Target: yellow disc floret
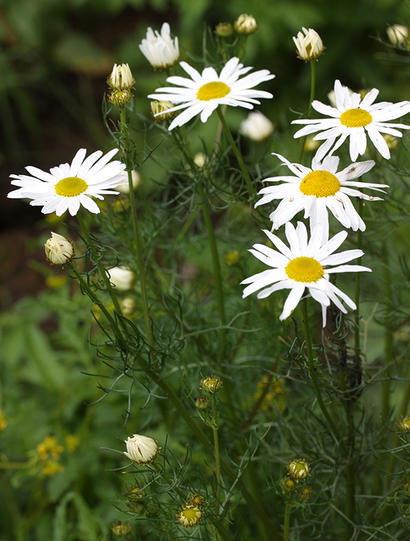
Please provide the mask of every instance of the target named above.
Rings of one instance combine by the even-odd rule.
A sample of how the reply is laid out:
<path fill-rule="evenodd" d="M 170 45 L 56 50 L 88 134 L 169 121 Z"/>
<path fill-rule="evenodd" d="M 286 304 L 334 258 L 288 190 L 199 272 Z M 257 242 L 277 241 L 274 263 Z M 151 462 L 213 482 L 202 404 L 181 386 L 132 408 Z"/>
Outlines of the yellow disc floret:
<path fill-rule="evenodd" d="M 217 81 L 215 82 L 210 82 L 203 85 L 199 89 L 197 93 L 197 98 L 202 101 L 209 101 L 213 99 L 224 98 L 230 91 L 230 87 L 222 82 Z"/>
<path fill-rule="evenodd" d="M 349 109 L 343 113 L 340 118 L 340 123 L 348 127 L 362 127 L 367 125 L 372 122 L 372 118 L 371 114 L 367 111 L 359 108 L 355 108 L 353 109 Z"/>
<path fill-rule="evenodd" d="M 78 177 L 68 177 L 60 180 L 55 186 L 55 190 L 56 194 L 61 196 L 68 197 L 74 197 L 79 195 L 85 191 L 88 187 L 87 183 L 82 179 Z"/>
<path fill-rule="evenodd" d="M 324 274 L 324 270 L 321 264 L 315 259 L 310 257 L 305 257 L 303 256 L 292 259 L 287 265 L 285 269 L 286 273 L 288 277 L 296 281 L 301 282 L 315 282 L 322 278 Z"/>
<path fill-rule="evenodd" d="M 340 183 L 337 177 L 331 173 L 325 170 L 315 170 L 317 171 L 312 171 L 304 177 L 300 185 L 300 191 L 306 195 L 313 195 L 317 197 L 325 197 L 332 196 L 340 190 Z"/>

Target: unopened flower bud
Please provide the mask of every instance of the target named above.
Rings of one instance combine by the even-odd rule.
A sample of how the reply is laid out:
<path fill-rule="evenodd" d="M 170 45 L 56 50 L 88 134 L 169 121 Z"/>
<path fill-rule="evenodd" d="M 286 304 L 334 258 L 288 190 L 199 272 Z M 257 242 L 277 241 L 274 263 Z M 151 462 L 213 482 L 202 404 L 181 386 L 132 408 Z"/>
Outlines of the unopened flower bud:
<path fill-rule="evenodd" d="M 282 481 L 282 485 L 283 489 L 287 492 L 290 492 L 294 490 L 296 486 L 296 482 L 290 477 L 285 477 Z"/>
<path fill-rule="evenodd" d="M 188 503 L 191 505 L 197 506 L 197 507 L 201 508 L 203 507 L 205 503 L 205 499 L 199 494 L 195 494 L 190 498 Z"/>
<path fill-rule="evenodd" d="M 307 500 L 311 498 L 313 492 L 311 487 L 306 485 L 302 487 L 299 494 L 301 499 L 303 500 Z"/>
<path fill-rule="evenodd" d="M 246 119 L 241 123 L 240 127 L 240 131 L 243 135 L 256 142 L 260 142 L 268 138 L 272 134 L 274 130 L 274 126 L 272 122 L 265 116 L 260 112 L 258 111 L 250 113 Z"/>
<path fill-rule="evenodd" d="M 181 507 L 176 517 L 178 521 L 182 526 L 187 527 L 192 527 L 197 525 L 200 521 L 202 517 L 202 513 L 201 509 L 197 506 L 188 504 Z"/>
<path fill-rule="evenodd" d="M 194 157 L 194 161 L 195 165 L 199 168 L 203 168 L 206 163 L 207 159 L 207 156 L 202 152 L 198 152 Z"/>
<path fill-rule="evenodd" d="M 114 267 L 106 271 L 112 286 L 121 291 L 126 291 L 132 288 L 135 277 L 134 273 L 129 269 L 125 267 Z"/>
<path fill-rule="evenodd" d="M 135 82 L 128 64 L 119 64 L 121 65 L 114 64 L 113 70 L 110 75 L 107 79 L 107 84 L 114 90 L 130 90 L 134 86 Z"/>
<path fill-rule="evenodd" d="M 410 416 L 408 415 L 407 415 L 399 421 L 399 427 L 403 432 L 407 432 L 410 431 Z"/>
<path fill-rule="evenodd" d="M 158 445 L 156 440 L 150 437 L 136 434 L 135 433 L 132 437 L 128 437 L 125 441 L 127 451 L 123 452 L 131 461 L 139 463 L 147 463 L 153 461 L 159 451 Z"/>
<path fill-rule="evenodd" d="M 118 523 L 113 524 L 111 529 L 112 529 L 113 534 L 116 536 L 122 536 L 126 535 L 131 532 L 131 525 L 128 523 L 120 522 L 116 522 Z"/>
<path fill-rule="evenodd" d="M 308 136 L 304 144 L 304 150 L 307 152 L 312 152 L 316 150 L 320 145 L 321 144 L 320 141 L 316 141 L 313 137 L 314 136 Z"/>
<path fill-rule="evenodd" d="M 136 306 L 135 299 L 132 297 L 128 296 L 122 299 L 121 298 L 120 305 L 121 313 L 126 317 L 132 315 L 135 309 L 135 304 Z"/>
<path fill-rule="evenodd" d="M 310 467 L 308 463 L 303 459 L 295 459 L 288 464 L 287 468 L 289 473 L 293 478 L 297 480 L 304 479 L 310 475 Z"/>
<path fill-rule="evenodd" d="M 147 30 L 146 38 L 144 38 L 139 46 L 142 53 L 150 63 L 154 69 L 165 68 L 173 66 L 177 61 L 179 57 L 179 51 L 178 38 L 176 37 L 172 40 L 170 31 L 170 27 L 168 23 L 163 23 L 160 34 L 158 31 L 154 31 L 149 27 Z"/>
<path fill-rule="evenodd" d="M 409 31 L 407 27 L 403 25 L 395 24 L 396 25 L 389 26 L 386 31 L 389 41 L 395 46 L 404 46 L 408 43 Z"/>
<path fill-rule="evenodd" d="M 292 38 L 297 48 L 298 58 L 302 60 L 307 61 L 313 60 L 319 57 L 323 52 L 325 48 L 321 39 L 319 35 L 315 30 L 311 29 L 307 29 L 303 27 L 302 32 L 298 32 L 297 36 Z"/>
<path fill-rule="evenodd" d="M 245 14 L 241 14 L 234 22 L 234 28 L 237 33 L 242 34 L 248 35 L 253 33 L 258 29 L 258 24 L 255 18 L 251 15 Z"/>
<path fill-rule="evenodd" d="M 159 122 L 172 118 L 174 116 L 174 112 L 167 112 L 176 106 L 173 103 L 168 101 L 151 101 L 150 105 L 152 114 L 155 120 Z"/>
<path fill-rule="evenodd" d="M 209 404 L 208 398 L 206 396 L 202 395 L 200 395 L 195 401 L 195 407 L 198 409 L 203 410 L 207 408 Z"/>
<path fill-rule="evenodd" d="M 399 143 L 399 138 L 391 135 L 389 134 L 383 134 L 383 137 L 385 140 L 389 149 L 391 150 L 396 149 Z"/>
<path fill-rule="evenodd" d="M 240 259 L 240 254 L 238 250 L 234 250 L 227 252 L 225 255 L 225 262 L 227 266 L 233 266 L 237 265 Z"/>
<path fill-rule="evenodd" d="M 216 25 L 215 30 L 215 34 L 221 37 L 228 37 L 232 35 L 233 33 L 233 27 L 231 23 L 223 22 L 221 22 Z"/>
<path fill-rule="evenodd" d="M 115 105 L 119 107 L 121 107 L 128 103 L 132 97 L 132 92 L 129 90 L 113 90 L 109 95 L 108 100 Z"/>
<path fill-rule="evenodd" d="M 215 394 L 218 390 L 220 390 L 223 384 L 222 379 L 217 376 L 210 376 L 212 377 L 208 377 L 201 379 L 200 384 L 201 388 L 205 391 L 211 394 Z"/>
<path fill-rule="evenodd" d="M 57 265 L 63 265 L 67 263 L 71 260 L 74 255 L 74 249 L 72 243 L 67 239 L 63 236 L 52 232 L 51 234 L 52 236 L 46 241 L 45 246 L 45 252 L 47 260 L 52 264 Z"/>
<path fill-rule="evenodd" d="M 129 186 L 128 173 L 129 172 L 125 171 L 120 174 L 120 175 L 123 179 L 119 185 L 115 186 L 115 190 L 118 190 L 120 193 L 125 194 L 129 194 Z M 140 185 L 141 181 L 141 177 L 138 171 L 134 170 L 131 172 L 132 184 L 134 191 Z"/>

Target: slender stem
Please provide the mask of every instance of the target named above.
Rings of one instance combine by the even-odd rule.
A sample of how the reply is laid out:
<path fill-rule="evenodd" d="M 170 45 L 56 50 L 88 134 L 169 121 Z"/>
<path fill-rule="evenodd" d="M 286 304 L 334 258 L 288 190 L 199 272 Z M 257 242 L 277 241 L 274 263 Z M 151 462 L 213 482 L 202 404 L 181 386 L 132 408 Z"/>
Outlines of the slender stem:
<path fill-rule="evenodd" d="M 387 313 L 384 338 L 385 342 L 384 349 L 384 364 L 387 368 L 391 365 L 393 357 L 393 332 L 391 322 L 392 298 L 391 282 L 390 261 L 388 243 L 384 239 L 382 248 L 383 252 L 383 274 L 384 290 Z M 385 381 L 383 382 L 382 399 L 382 422 L 386 423 L 389 417 L 390 403 L 390 389 L 391 383 L 389 379 L 390 373 L 386 371 L 385 376 Z"/>
<path fill-rule="evenodd" d="M 256 190 L 252 182 L 248 171 L 241 154 L 235 142 L 229 127 L 226 121 L 223 113 L 220 107 L 218 107 L 217 110 L 218 115 L 223 127 L 226 136 L 231 146 L 236 158 L 244 179 L 247 185 L 249 194 L 252 198 L 256 195 Z"/>
<path fill-rule="evenodd" d="M 211 218 L 210 207 L 202 185 L 198 184 L 198 189 L 201 200 L 201 203 L 204 220 L 207 231 L 208 241 L 211 253 L 213 272 L 215 282 L 217 299 L 218 310 L 221 327 L 224 327 L 226 323 L 226 316 L 221 268 L 215 233 Z M 220 363 L 223 359 L 225 348 L 225 340 L 226 332 L 224 328 L 221 328 L 219 332 L 219 357 Z"/>
<path fill-rule="evenodd" d="M 310 90 L 309 105 L 307 115 L 308 120 L 311 114 L 312 107 L 312 103 L 314 99 L 315 95 L 315 81 L 316 77 L 315 70 L 315 60 L 312 60 L 309 62 L 310 66 Z M 299 158 L 299 163 L 302 163 L 303 158 L 305 149 L 306 140 L 308 139 L 306 135 L 302 140 Z"/>
<path fill-rule="evenodd" d="M 213 424 L 214 422 L 213 431 L 214 446 L 215 462 L 215 471 L 217 487 L 216 488 L 216 494 L 215 513 L 217 517 L 219 513 L 220 499 L 220 463 L 219 440 L 217 422 L 216 399 L 214 393 L 212 396 L 212 406 Z"/>
<path fill-rule="evenodd" d="M 316 396 L 319 406 L 327 421 L 331 430 L 338 441 L 340 441 L 340 437 L 339 432 L 335 424 L 326 407 L 322 397 L 321 391 L 314 364 L 312 342 L 308 320 L 307 299 L 302 300 L 302 317 L 307 347 L 307 353 L 309 374 L 312 380 Z"/>
<path fill-rule="evenodd" d="M 122 107 L 120 111 L 120 129 L 124 139 L 122 151 L 127 168 L 129 188 L 129 194 L 130 210 L 132 222 L 134 239 L 134 248 L 136 252 L 138 271 L 140 281 L 142 305 L 148 343 L 152 348 L 153 344 L 152 328 L 149 313 L 149 306 L 147 293 L 145 267 L 141 237 L 138 224 L 136 207 L 135 196 L 132 180 L 132 172 L 128 162 L 129 146 L 128 130 L 126 108 Z"/>
<path fill-rule="evenodd" d="M 347 388 L 346 366 L 342 366 L 341 371 L 341 389 L 345 395 L 342 397 L 347 423 L 347 440 L 346 459 L 347 463 L 346 472 L 346 515 L 353 523 L 355 519 L 355 507 L 356 501 L 355 493 L 356 489 L 355 484 L 355 468 L 353 459 L 355 447 L 355 433 L 353 411 L 354 402 Z M 349 532 L 351 527 L 349 522 L 348 524 Z"/>
<path fill-rule="evenodd" d="M 288 500 L 285 507 L 283 534 L 283 541 L 288 541 L 289 537 L 290 522 L 291 504 Z"/>
<path fill-rule="evenodd" d="M 355 352 L 355 362 L 360 365 L 361 363 L 361 352 L 360 329 L 360 288 L 361 272 L 356 273 L 355 292 L 355 305 L 356 303 L 355 319 L 354 348 Z M 358 229 L 357 236 L 357 241 L 358 249 L 362 249 L 362 232 Z M 363 209 L 363 201 L 359 197 L 358 206 L 358 213 L 360 217 L 362 217 Z M 359 266 L 361 263 L 361 257 L 358 261 Z"/>

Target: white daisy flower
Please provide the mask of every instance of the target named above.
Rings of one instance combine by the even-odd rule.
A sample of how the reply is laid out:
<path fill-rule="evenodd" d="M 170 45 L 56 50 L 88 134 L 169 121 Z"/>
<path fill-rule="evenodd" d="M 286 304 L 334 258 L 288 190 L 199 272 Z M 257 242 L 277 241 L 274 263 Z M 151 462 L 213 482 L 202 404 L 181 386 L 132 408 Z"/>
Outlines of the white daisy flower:
<path fill-rule="evenodd" d="M 354 162 L 359 155 L 363 155 L 366 150 L 368 136 L 376 148 L 384 158 L 389 159 L 391 155 L 389 149 L 381 134 L 385 133 L 399 137 L 403 136 L 398 129 L 409 129 L 407 125 L 388 122 L 407 114 L 410 110 L 410 101 L 404 101 L 396 103 L 386 102 L 374 103 L 379 91 L 375 88 L 369 91 L 362 100 L 359 93 L 350 93 L 349 89 L 341 85 L 340 81 L 336 80 L 334 86 L 336 106 L 332 107 L 316 100 L 312 101 L 312 107 L 321 114 L 326 115 L 331 118 L 315 119 L 301 119 L 292 121 L 292 124 L 303 124 L 307 125 L 295 133 L 294 137 L 296 138 L 319 132 L 313 139 L 318 140 L 326 140 L 317 151 L 316 158 L 320 161 L 327 153 L 332 154 L 343 144 L 346 139 L 350 137 L 350 157 Z"/>
<path fill-rule="evenodd" d="M 268 297 L 271 293 L 283 289 L 291 290 L 285 302 L 284 307 L 279 319 L 283 320 L 289 317 L 301 299 L 306 289 L 314 299 L 322 305 L 322 312 L 323 328 L 326 324 L 326 310 L 332 301 L 343 313 L 347 311 L 341 300 L 352 309 L 356 309 L 355 303 L 342 291 L 330 282 L 330 274 L 334 273 L 370 271 L 371 269 L 358 265 L 347 265 L 343 264 L 363 255 L 363 251 L 358 249 L 350 250 L 334 254 L 335 250 L 343 243 L 347 236 L 347 231 L 340 232 L 329 240 L 322 241 L 321 231 L 317 230 L 319 225 L 313 230 L 309 241 L 306 226 L 299 221 L 296 228 L 288 221 L 285 231 L 289 246 L 288 248 L 277 236 L 266 230 L 265 233 L 278 251 L 261 244 L 256 244 L 249 251 L 258 259 L 272 268 L 245 279 L 240 283 L 248 285 L 243 292 L 243 299 L 258 290 L 257 298 L 262 299 Z"/>
<path fill-rule="evenodd" d="M 170 27 L 168 23 L 163 23 L 160 34 L 157 30 L 154 32 L 150 26 L 147 30 L 146 38 L 144 38 L 139 46 L 142 53 L 154 68 L 155 69 L 172 67 L 177 61 L 179 57 L 179 50 L 178 39 L 176 36 L 173 42 L 172 37 L 171 39 Z"/>
<path fill-rule="evenodd" d="M 183 109 L 187 109 L 177 116 L 169 126 L 169 130 L 185 124 L 195 116 L 200 115 L 201 121 L 206 122 L 210 115 L 221 105 L 238 106 L 253 110 L 253 104 L 261 104 L 256 98 L 273 98 L 272 93 L 253 89 L 256 85 L 276 77 L 267 70 L 260 70 L 241 78 L 239 78 L 253 68 L 251 67 L 244 67 L 237 57 L 233 57 L 225 65 L 218 76 L 214 68 L 208 67 L 203 70 L 202 74 L 185 62 L 180 63 L 181 67 L 189 74 L 191 78 L 172 76 L 167 78 L 167 82 L 177 85 L 176 87 L 165 87 L 156 89 L 155 93 L 147 96 L 152 99 L 169 101 L 177 105 L 167 112 Z"/>
<path fill-rule="evenodd" d="M 352 181 L 366 173 L 374 167 L 375 162 L 370 160 L 351 164 L 343 170 L 338 172 L 339 158 L 335 156 L 328 156 L 321 162 L 314 158 L 310 168 L 297 163 L 291 163 L 280 154 L 272 153 L 286 165 L 294 176 L 281 176 L 265 178 L 263 182 L 280 182 L 280 184 L 266 187 L 257 192 L 263 196 L 255 205 L 255 207 L 268 203 L 276 199 L 281 199 L 280 203 L 270 215 L 275 230 L 290 220 L 299 212 L 304 210 L 304 218 L 311 218 L 311 225 L 322 224 L 324 228 L 328 228 L 328 209 L 343 226 L 355 230 L 365 230 L 366 226 L 348 197 L 358 197 L 368 201 L 381 200 L 381 198 L 367 195 L 362 193 L 356 188 L 366 188 L 381 192 L 389 185 Z"/>
<path fill-rule="evenodd" d="M 76 215 L 81 205 L 91 212 L 97 214 L 100 210 L 92 197 L 104 200 L 103 195 L 119 193 L 111 190 L 124 180 L 122 174 L 126 166 L 119 161 L 109 161 L 119 150 L 115 148 L 104 155 L 102 151 L 97 151 L 91 154 L 86 158 L 86 149 L 80 149 L 76 154 L 71 164 L 65 163 L 51 169 L 47 172 L 35 167 L 27 166 L 26 169 L 30 175 L 9 175 L 14 179 L 11 184 L 20 188 L 7 194 L 9 198 L 24 198 L 31 199 L 30 206 L 42 206 L 42 213 L 47 214 L 55 212 L 60 217 L 67 209 L 72 216 Z"/>

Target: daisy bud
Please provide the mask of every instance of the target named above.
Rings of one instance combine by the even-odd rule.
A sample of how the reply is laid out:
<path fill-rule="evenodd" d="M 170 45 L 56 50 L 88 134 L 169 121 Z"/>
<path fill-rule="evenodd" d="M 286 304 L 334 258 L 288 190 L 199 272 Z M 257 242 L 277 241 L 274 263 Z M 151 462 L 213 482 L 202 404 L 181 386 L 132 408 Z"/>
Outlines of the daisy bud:
<path fill-rule="evenodd" d="M 171 67 L 176 63 L 179 57 L 179 51 L 178 40 L 177 36 L 173 41 L 171 38 L 169 23 L 163 23 L 160 34 L 158 31 L 154 31 L 149 27 L 147 30 L 146 38 L 144 38 L 139 46 L 142 53 L 150 63 L 154 69 L 159 69 Z"/>
<path fill-rule="evenodd" d="M 125 441 L 127 451 L 123 452 L 131 461 L 139 463 L 147 463 L 153 461 L 159 451 L 159 448 L 156 440 L 150 437 L 136 434 L 135 433 L 132 437 L 128 437 Z"/>
<path fill-rule="evenodd" d="M 312 495 L 312 488 L 309 486 L 304 486 L 300 491 L 300 498 L 303 500 L 309 500 Z"/>
<path fill-rule="evenodd" d="M 113 524 L 111 529 L 112 529 L 113 534 L 116 536 L 122 536 L 126 535 L 131 532 L 131 525 L 128 523 L 120 522 L 116 522 L 118 523 Z"/>
<path fill-rule="evenodd" d="M 297 49 L 297 53 L 298 58 L 302 60 L 307 61 L 313 60 L 319 57 L 323 52 L 325 48 L 321 39 L 319 35 L 315 30 L 302 27 L 302 32 L 298 32 L 297 36 L 292 38 L 295 44 Z"/>
<path fill-rule="evenodd" d="M 296 486 L 296 482 L 290 477 L 285 477 L 282 481 L 282 485 L 283 489 L 287 492 L 290 492 L 294 490 Z"/>
<path fill-rule="evenodd" d="M 124 267 L 115 267 L 106 271 L 112 285 L 114 287 L 121 291 L 126 291 L 132 288 L 135 277 L 134 273 L 128 268 Z"/>
<path fill-rule="evenodd" d="M 310 475 L 310 467 L 306 460 L 302 459 L 295 459 L 288 464 L 287 468 L 289 473 L 293 479 L 297 480 L 304 479 Z"/>
<path fill-rule="evenodd" d="M 123 298 L 120 302 L 120 306 L 121 312 L 125 317 L 132 315 L 135 309 L 135 301 L 133 297 L 128 296 L 128 297 Z"/>
<path fill-rule="evenodd" d="M 258 29 L 258 24 L 255 18 L 251 15 L 245 14 L 241 14 L 234 22 L 234 28 L 237 33 L 247 35 L 254 33 Z"/>
<path fill-rule="evenodd" d="M 395 24 L 396 25 L 389 26 L 386 31 L 389 41 L 395 46 L 406 46 L 408 41 L 409 31 L 407 27 L 403 25 Z"/>
<path fill-rule="evenodd" d="M 199 494 L 195 494 L 189 501 L 188 503 L 195 506 L 202 508 L 204 506 L 205 502 L 204 498 Z"/>
<path fill-rule="evenodd" d="M 67 263 L 71 260 L 74 255 L 74 249 L 72 243 L 67 239 L 61 235 L 52 232 L 51 234 L 52 236 L 46 241 L 45 246 L 45 251 L 46 257 L 49 262 L 54 265 L 63 265 Z"/>
<path fill-rule="evenodd" d="M 160 122 L 173 117 L 174 116 L 174 112 L 169 113 L 168 110 L 173 108 L 176 106 L 172 102 L 166 101 L 151 101 L 150 105 L 152 114 L 154 118 L 154 120 Z"/>
<path fill-rule="evenodd" d="M 132 98 L 132 94 L 130 90 L 113 90 L 110 94 L 108 98 L 109 101 L 114 105 L 118 107 L 122 107 L 123 106 Z"/>
<path fill-rule="evenodd" d="M 114 64 L 113 70 L 110 75 L 107 79 L 107 84 L 114 90 L 130 90 L 135 83 L 135 79 L 133 78 L 132 73 L 130 69 L 128 64 L 119 64 L 121 65 Z"/>
<path fill-rule="evenodd" d="M 402 432 L 406 432 L 410 431 L 410 416 L 408 415 L 406 416 L 400 420 L 399 425 L 400 430 L 404 431 Z"/>
<path fill-rule="evenodd" d="M 176 517 L 178 521 L 182 526 L 187 527 L 192 527 L 198 525 L 202 517 L 202 512 L 199 506 L 188 504 L 184 504 L 180 509 Z"/>
<path fill-rule="evenodd" d="M 220 390 L 223 384 L 222 379 L 217 376 L 210 376 L 212 377 L 208 377 L 201 379 L 200 384 L 201 388 L 205 391 L 211 394 L 215 394 L 216 392 Z"/>
<path fill-rule="evenodd" d="M 238 250 L 233 250 L 231 251 L 226 253 L 225 256 L 225 262 L 227 266 L 233 266 L 237 265 L 240 259 L 240 255 Z"/>
<path fill-rule="evenodd" d="M 129 188 L 128 173 L 129 172 L 125 171 L 120 175 L 123 179 L 120 184 L 119 184 L 114 188 L 118 191 L 123 194 L 129 194 Z M 131 173 L 132 180 L 132 184 L 134 191 L 140 185 L 141 181 L 141 177 L 138 171 L 134 170 Z"/>
<path fill-rule="evenodd" d="M 250 113 L 246 119 L 241 123 L 240 127 L 240 131 L 243 135 L 256 142 L 260 142 L 268 138 L 272 134 L 274 130 L 274 126 L 272 122 L 265 116 L 259 111 Z"/>
<path fill-rule="evenodd" d="M 320 146 L 321 142 L 319 141 L 314 140 L 313 136 L 308 136 L 304 144 L 304 150 L 307 152 L 312 152 L 314 151 Z"/>
<path fill-rule="evenodd" d="M 216 25 L 215 30 L 215 34 L 221 37 L 228 37 L 232 35 L 233 33 L 233 28 L 231 23 L 221 22 Z"/>
<path fill-rule="evenodd" d="M 207 156 L 202 152 L 198 152 L 194 157 L 194 161 L 195 165 L 199 168 L 203 168 L 206 163 L 207 159 Z"/>
<path fill-rule="evenodd" d="M 207 408 L 209 404 L 208 398 L 206 396 L 202 395 L 200 395 L 195 401 L 195 407 L 198 409 L 203 410 Z"/>
<path fill-rule="evenodd" d="M 383 137 L 386 142 L 389 149 L 391 150 L 396 149 L 399 143 L 399 138 L 391 135 L 389 134 L 383 134 Z"/>

